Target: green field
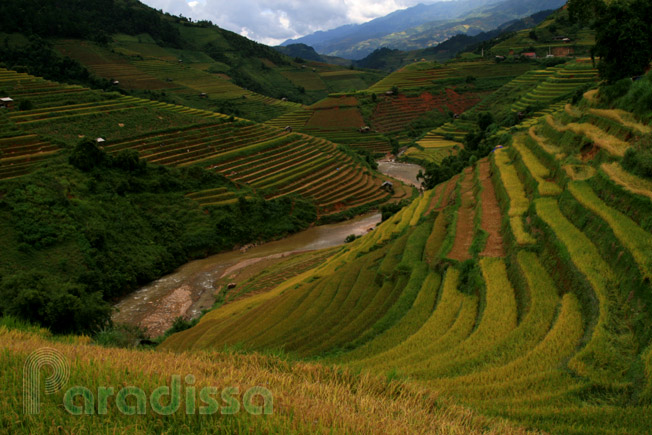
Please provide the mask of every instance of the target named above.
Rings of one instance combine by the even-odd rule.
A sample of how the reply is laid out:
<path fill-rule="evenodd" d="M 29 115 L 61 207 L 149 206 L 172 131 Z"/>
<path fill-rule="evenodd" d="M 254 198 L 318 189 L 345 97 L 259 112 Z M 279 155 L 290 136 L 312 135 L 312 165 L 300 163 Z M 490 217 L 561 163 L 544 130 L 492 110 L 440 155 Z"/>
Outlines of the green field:
<path fill-rule="evenodd" d="M 327 262 L 263 295 L 251 297 L 209 313 L 192 329 L 172 336 L 161 346 L 165 349 L 194 350 L 237 344 L 255 352 L 278 347 L 288 353 L 408 380 L 489 415 L 506 418 L 526 428 L 561 433 L 646 433 L 650 410 L 646 392 L 651 381 L 649 372 L 637 369 L 648 364 L 648 320 L 650 223 L 632 207 L 651 207 L 648 185 L 612 166 L 600 167 L 601 159 L 583 158 L 582 137 L 592 141 L 594 129 L 563 130 L 557 127 L 573 121 L 603 128 L 617 116 L 584 99 L 580 105 L 540 117 L 533 127 L 517 133 L 512 146 L 492 153 L 491 172 L 466 171 L 462 180 L 451 189 L 442 184 L 383 224 L 375 231 L 332 255 Z M 487 257 L 479 252 L 488 250 L 485 228 L 498 228 L 506 250 L 500 257 Z M 618 112 L 619 119 L 627 119 L 630 140 L 645 129 L 633 113 Z M 482 194 L 489 183 L 495 191 L 495 202 Z M 633 308 L 641 321 L 623 314 Z M 434 137 L 431 149 L 439 149 L 440 138 Z M 609 127 L 610 135 L 619 135 L 616 125 Z M 570 160 L 574 162 L 571 172 L 564 169 Z M 597 152 L 612 155 L 606 146 Z M 628 192 L 615 200 L 614 192 Z M 575 182 L 572 175 L 587 174 Z M 283 291 L 291 286 L 297 289 L 290 293 Z"/>
<path fill-rule="evenodd" d="M 648 434 L 652 420 L 652 111 L 652 73 L 608 86 L 585 56 L 595 37 L 560 10 L 536 28 L 515 32 L 478 48 L 484 55 L 464 55 L 442 64 L 422 60 L 389 74 L 292 59 L 212 25 L 138 8 L 132 19 L 156 22 L 150 33 L 120 31 L 94 41 L 51 36 L 43 47 L 75 59 L 93 75 L 73 86 L 27 74 L 28 66 L 0 69 L 0 94 L 14 100 L 0 112 L 0 381 L 0 433 L 237 433 Z M 168 332 L 155 339 L 139 329 L 108 323 L 114 302 L 186 263 L 206 294 L 215 304 L 192 320 L 179 317 Z M 382 222 L 344 244 L 324 249 L 238 257 L 253 246 L 315 226 L 371 212 L 382 214 Z M 70 383 L 88 388 L 66 405 L 65 391 L 41 395 L 41 416 L 25 415 L 25 361 L 32 352 L 45 348 L 72 364 Z M 425 165 L 421 190 L 377 172 L 376 157 L 392 153 L 396 158 Z M 130 385 L 150 391 L 181 382 L 185 398 L 168 405 L 180 411 L 165 415 Z M 214 415 L 202 415 L 192 398 L 212 386 Z M 156 306 L 172 313 L 189 288 L 173 281 L 174 295 Z M 221 252 L 230 257 L 215 270 L 198 261 Z M 5 47 L 29 44 L 30 40 L 12 34 Z M 518 59 L 520 52 L 532 49 L 544 60 Z M 118 412 L 123 405 L 134 405 L 131 414 Z M 545 59 L 547 51 L 566 54 Z"/>

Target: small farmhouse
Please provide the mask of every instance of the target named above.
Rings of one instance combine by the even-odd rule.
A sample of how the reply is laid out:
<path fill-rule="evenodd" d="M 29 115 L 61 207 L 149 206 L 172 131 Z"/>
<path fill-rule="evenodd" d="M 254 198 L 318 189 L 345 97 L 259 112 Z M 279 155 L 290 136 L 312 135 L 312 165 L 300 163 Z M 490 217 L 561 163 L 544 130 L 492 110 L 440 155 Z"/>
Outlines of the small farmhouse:
<path fill-rule="evenodd" d="M 392 182 L 388 181 L 386 181 L 381 185 L 381 189 L 383 189 L 389 192 L 393 192 L 394 191 L 394 187 Z"/>
<path fill-rule="evenodd" d="M 14 101 L 12 98 L 8 97 L 2 97 L 4 98 L 0 98 L 0 108 L 8 109 L 9 110 L 13 109 L 14 105 Z"/>

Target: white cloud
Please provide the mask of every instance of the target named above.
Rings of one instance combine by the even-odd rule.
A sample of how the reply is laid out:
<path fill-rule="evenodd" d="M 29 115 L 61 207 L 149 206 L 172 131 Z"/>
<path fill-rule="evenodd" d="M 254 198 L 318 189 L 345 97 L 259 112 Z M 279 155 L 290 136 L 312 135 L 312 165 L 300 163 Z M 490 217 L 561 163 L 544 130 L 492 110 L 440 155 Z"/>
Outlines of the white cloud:
<path fill-rule="evenodd" d="M 419 3 L 431 3 L 435 0 L 319 0 L 315 1 L 295 0 L 193 0 L 189 2 L 185 0 L 143 0 L 146 4 L 173 14 L 179 14 L 198 20 L 206 19 L 222 27 L 261 42 L 271 45 L 276 45 L 288 39 L 303 36 L 319 30 L 325 30 L 351 23 L 361 23 Z"/>

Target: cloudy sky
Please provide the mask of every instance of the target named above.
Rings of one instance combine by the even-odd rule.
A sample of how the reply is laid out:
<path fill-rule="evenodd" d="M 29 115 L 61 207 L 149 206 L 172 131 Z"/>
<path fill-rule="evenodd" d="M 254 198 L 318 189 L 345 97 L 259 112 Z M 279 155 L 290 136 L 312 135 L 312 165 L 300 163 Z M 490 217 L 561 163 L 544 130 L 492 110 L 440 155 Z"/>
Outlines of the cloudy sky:
<path fill-rule="evenodd" d="M 268 45 L 277 45 L 288 39 L 303 36 L 319 30 L 325 30 L 351 23 L 361 23 L 382 16 L 399 9 L 403 9 L 421 3 L 433 3 L 438 0 L 140 0 L 153 7 L 176 15 L 181 14 L 194 20 L 207 19 L 222 27 Z"/>

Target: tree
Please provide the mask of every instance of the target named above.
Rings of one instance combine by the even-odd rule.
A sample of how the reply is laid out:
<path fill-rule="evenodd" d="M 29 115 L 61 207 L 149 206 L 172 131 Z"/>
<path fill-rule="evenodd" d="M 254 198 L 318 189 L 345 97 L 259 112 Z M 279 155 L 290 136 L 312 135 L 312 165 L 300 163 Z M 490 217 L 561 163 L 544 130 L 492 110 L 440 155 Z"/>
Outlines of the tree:
<path fill-rule="evenodd" d="M 397 139 L 393 137 L 391 138 L 390 139 L 390 144 L 392 152 L 392 154 L 396 155 L 397 156 L 399 154 L 400 150 L 400 145 Z"/>
<path fill-rule="evenodd" d="M 73 166 L 85 172 L 91 171 L 94 167 L 102 165 L 106 160 L 106 153 L 100 149 L 94 141 L 87 139 L 81 141 L 73 150 L 69 158 L 69 163 Z"/>
<path fill-rule="evenodd" d="M 592 58 L 600 57 L 598 66 L 601 77 L 611 83 L 623 78 L 641 75 L 646 69 L 652 60 L 652 33 L 648 32 L 652 24 L 652 0 L 614 0 L 607 3 L 601 0 L 570 0 L 568 4 L 571 19 L 588 25 L 596 31 L 596 43 L 592 51 Z"/>

